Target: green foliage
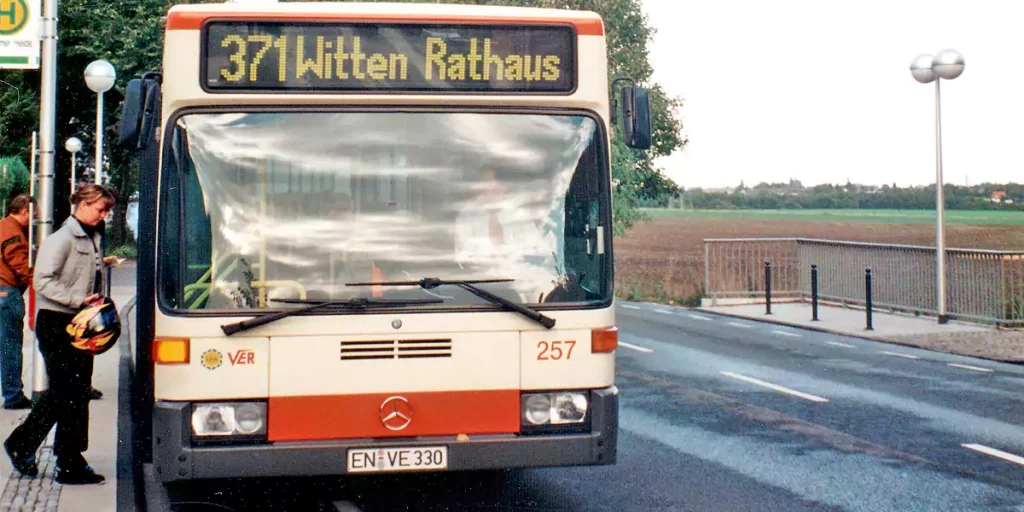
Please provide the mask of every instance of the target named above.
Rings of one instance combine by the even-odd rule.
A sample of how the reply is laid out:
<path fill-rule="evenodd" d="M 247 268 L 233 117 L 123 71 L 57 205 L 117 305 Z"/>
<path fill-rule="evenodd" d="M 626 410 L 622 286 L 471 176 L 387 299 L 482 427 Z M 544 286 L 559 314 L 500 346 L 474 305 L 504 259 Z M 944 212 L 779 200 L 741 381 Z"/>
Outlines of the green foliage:
<path fill-rule="evenodd" d="M 21 193 L 28 192 L 29 186 L 29 170 L 20 157 L 0 157 L 0 201 L 2 205 L 3 214 L 6 215 L 6 205 L 9 198 Z"/>
<path fill-rule="evenodd" d="M 109 255 L 113 255 L 123 259 L 133 259 L 137 258 L 138 248 L 133 240 L 107 251 Z"/>
<path fill-rule="evenodd" d="M 853 184 L 839 185 L 825 184 L 805 188 L 797 182 L 771 184 L 761 183 L 752 188 L 740 187 L 731 191 L 706 191 L 698 188 L 684 192 L 687 205 L 696 209 L 757 209 L 764 210 L 787 209 L 877 209 L 900 210 L 934 210 L 936 202 L 936 186 L 910 187 L 903 188 L 886 185 L 879 187 Z M 1024 187 L 1016 183 L 1002 184 L 988 183 L 969 187 L 946 184 L 943 191 L 946 208 L 952 210 L 1007 210 L 1024 211 Z M 1012 203 L 991 201 L 992 193 L 1003 190 Z M 663 206 L 667 201 L 667 195 L 661 195 L 656 202 Z"/>
<path fill-rule="evenodd" d="M 37 92 L 38 86 L 38 72 L 10 70 L 0 72 L 0 155 L 13 155 L 27 162 L 31 156 L 31 133 L 37 128 L 38 106 Z"/>

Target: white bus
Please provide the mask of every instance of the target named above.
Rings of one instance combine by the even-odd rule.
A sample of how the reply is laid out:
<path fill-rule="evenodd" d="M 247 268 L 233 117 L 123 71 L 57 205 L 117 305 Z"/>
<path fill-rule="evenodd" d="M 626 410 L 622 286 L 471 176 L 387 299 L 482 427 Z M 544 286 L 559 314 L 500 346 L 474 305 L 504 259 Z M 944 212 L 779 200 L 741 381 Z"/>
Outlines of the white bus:
<path fill-rule="evenodd" d="M 612 120 L 603 22 L 592 12 L 429 4 L 287 3 L 264 5 L 178 5 L 168 11 L 162 70 L 129 83 L 119 142 L 142 152 L 137 295 L 130 340 L 134 362 L 132 397 L 137 462 L 149 465 L 158 481 L 412 471 L 452 471 L 615 463 L 618 405 L 615 381 L 610 143 Z M 625 142 L 640 149 L 651 146 L 647 92 L 626 80 L 619 99 Z"/>

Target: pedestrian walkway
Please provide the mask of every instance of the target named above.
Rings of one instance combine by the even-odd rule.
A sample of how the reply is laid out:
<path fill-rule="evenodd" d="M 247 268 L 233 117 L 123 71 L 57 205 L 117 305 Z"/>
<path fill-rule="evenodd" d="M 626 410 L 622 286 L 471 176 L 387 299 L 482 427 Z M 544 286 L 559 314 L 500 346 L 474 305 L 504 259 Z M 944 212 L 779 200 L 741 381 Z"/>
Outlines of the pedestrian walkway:
<path fill-rule="evenodd" d="M 763 302 L 758 304 L 706 307 L 700 308 L 706 311 L 762 320 L 777 323 L 783 323 L 861 337 L 881 337 L 916 334 L 974 331 L 984 331 L 989 329 L 979 325 L 953 321 L 941 326 L 934 317 L 916 316 L 912 314 L 893 314 L 886 311 L 876 310 L 872 312 L 872 330 L 866 330 L 866 311 L 862 308 L 845 307 L 819 304 L 819 321 L 813 321 L 812 306 L 809 302 L 794 302 L 772 303 L 770 316 L 766 314 L 766 306 Z"/>
<path fill-rule="evenodd" d="M 52 454 L 53 429 L 37 454 L 40 472 L 36 478 L 24 478 L 14 471 L 7 454 L 0 455 L 0 489 L 4 489 L 0 501 L 0 512 L 12 511 L 57 512 L 113 512 L 116 508 L 116 472 L 119 352 L 116 348 L 96 357 L 94 364 L 93 386 L 104 393 L 101 399 L 91 401 L 89 413 L 90 433 L 88 450 L 84 455 L 96 472 L 105 476 L 106 480 L 102 485 L 63 486 L 53 481 L 55 460 Z M 26 328 L 25 336 L 23 377 L 26 394 L 31 394 L 33 383 L 33 355 L 34 333 Z M 5 439 L 27 416 L 28 410 L 0 410 L 0 435 Z M 135 293 L 134 286 L 117 286 L 132 281 L 116 275 L 111 294 L 118 307 L 128 302 Z M 134 275 L 134 266 L 113 271 Z"/>
<path fill-rule="evenodd" d="M 771 315 L 766 314 L 765 303 L 711 306 L 707 304 L 699 309 L 707 312 L 856 337 L 1002 361 L 1024 362 L 1024 331 L 1016 330 L 997 329 L 974 323 L 952 321 L 940 325 L 935 317 L 922 316 L 878 310 L 872 311 L 872 330 L 867 329 L 866 310 L 862 307 L 848 307 L 825 303 L 819 304 L 819 321 L 812 321 L 812 305 L 808 302 L 792 301 L 771 304 Z"/>

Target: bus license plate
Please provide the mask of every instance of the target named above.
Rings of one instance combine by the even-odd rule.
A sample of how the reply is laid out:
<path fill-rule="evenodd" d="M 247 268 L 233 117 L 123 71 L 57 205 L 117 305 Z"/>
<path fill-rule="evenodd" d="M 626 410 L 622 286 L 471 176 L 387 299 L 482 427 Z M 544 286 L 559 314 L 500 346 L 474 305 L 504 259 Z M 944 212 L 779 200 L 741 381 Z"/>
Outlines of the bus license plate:
<path fill-rule="evenodd" d="M 448 469 L 447 446 L 436 446 L 434 447 L 407 447 L 385 448 L 350 449 L 347 453 L 347 471 L 351 473 L 370 472 L 431 470 Z"/>

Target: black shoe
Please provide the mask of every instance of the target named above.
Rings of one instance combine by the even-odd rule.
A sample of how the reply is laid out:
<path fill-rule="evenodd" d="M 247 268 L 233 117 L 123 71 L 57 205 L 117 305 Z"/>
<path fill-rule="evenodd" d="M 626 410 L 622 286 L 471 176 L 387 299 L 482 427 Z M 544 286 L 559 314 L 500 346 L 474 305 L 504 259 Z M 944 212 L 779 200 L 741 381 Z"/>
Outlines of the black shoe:
<path fill-rule="evenodd" d="M 96 473 L 90 466 L 86 465 L 75 469 L 65 469 L 57 467 L 55 471 L 55 481 L 63 485 L 82 485 L 99 484 L 105 482 L 105 477 Z"/>
<path fill-rule="evenodd" d="M 90 391 L 90 399 L 93 400 L 97 400 L 102 398 L 103 397 L 103 393 L 97 389 L 95 388 L 91 388 Z"/>
<path fill-rule="evenodd" d="M 20 451 L 12 449 L 9 440 L 5 440 L 3 444 L 6 452 L 11 460 L 14 468 L 23 476 L 34 477 L 38 475 L 38 468 L 34 454 L 27 454 Z"/>
<path fill-rule="evenodd" d="M 32 409 L 32 401 L 23 395 L 21 397 L 9 403 L 5 403 L 3 406 L 4 409 L 9 410 Z"/>

